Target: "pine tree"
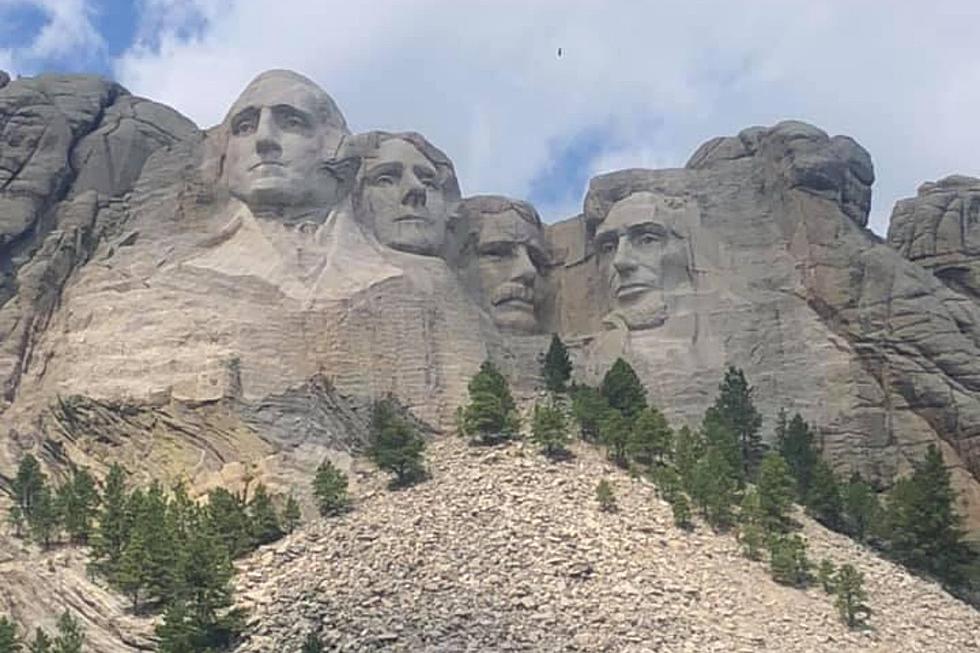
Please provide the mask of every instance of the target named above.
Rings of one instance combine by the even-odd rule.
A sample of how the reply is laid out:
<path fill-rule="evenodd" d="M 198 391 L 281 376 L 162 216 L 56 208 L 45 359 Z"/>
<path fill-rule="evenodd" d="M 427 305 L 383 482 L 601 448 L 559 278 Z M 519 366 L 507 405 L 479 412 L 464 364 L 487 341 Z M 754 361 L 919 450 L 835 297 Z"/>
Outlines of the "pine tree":
<path fill-rule="evenodd" d="M 672 495 L 668 500 L 672 510 L 672 515 L 676 526 L 685 529 L 690 528 L 691 524 L 691 512 L 689 499 L 685 493 L 679 491 Z"/>
<path fill-rule="evenodd" d="M 268 544 L 282 537 L 283 531 L 273 503 L 264 484 L 259 483 L 254 490 L 253 496 L 248 505 L 253 540 L 258 545 Z"/>
<path fill-rule="evenodd" d="M 92 553 L 97 568 L 102 568 L 105 573 L 118 562 L 128 538 L 129 522 L 127 515 L 128 494 L 125 488 L 125 472 L 117 462 L 112 464 L 105 480 L 102 502 L 102 509 L 99 515 L 99 522 Z"/>
<path fill-rule="evenodd" d="M 323 653 L 324 647 L 322 641 L 317 633 L 313 631 L 309 631 L 307 634 L 302 647 L 301 653 Z"/>
<path fill-rule="evenodd" d="M 468 383 L 469 404 L 462 409 L 462 432 L 485 443 L 489 443 L 514 437 L 519 429 L 516 406 L 505 378 L 490 361 L 485 361 L 477 373 Z"/>
<path fill-rule="evenodd" d="M 601 479 L 595 488 L 596 498 L 601 510 L 605 512 L 613 512 L 617 510 L 617 505 L 612 485 L 605 479 Z"/>
<path fill-rule="evenodd" d="M 600 392 L 595 388 L 584 385 L 576 385 L 571 390 L 573 416 L 579 425 L 581 436 L 585 441 L 596 442 L 600 439 L 600 424 L 610 407 Z"/>
<path fill-rule="evenodd" d="M 323 516 L 337 515 L 347 509 L 349 502 L 347 491 L 348 487 L 348 477 L 333 465 L 331 461 L 325 459 L 318 467 L 313 482 L 313 493 L 317 500 L 319 512 Z M 298 512 L 298 504 L 295 505 Z"/>
<path fill-rule="evenodd" d="M 255 545 L 251 521 L 242 498 L 221 487 L 210 490 L 208 494 L 207 513 L 213 532 L 218 534 L 224 546 L 231 556 L 235 558 L 253 549 Z"/>
<path fill-rule="evenodd" d="M 680 479 L 681 486 L 688 494 L 692 494 L 693 490 L 694 471 L 698 462 L 705 454 L 706 445 L 700 432 L 693 431 L 685 424 L 676 434 L 674 446 L 674 460 Z"/>
<path fill-rule="evenodd" d="M 850 564 L 845 564 L 839 570 L 836 581 L 836 597 L 835 605 L 839 610 L 841 617 L 850 628 L 854 628 L 867 619 L 871 612 L 870 608 L 863 602 L 867 600 L 867 595 L 863 587 L 863 574 L 856 569 Z"/>
<path fill-rule="evenodd" d="M 874 489 L 855 472 L 841 490 L 844 527 L 848 533 L 860 541 L 865 541 L 874 523 L 880 518 L 881 507 Z"/>
<path fill-rule="evenodd" d="M 20 507 L 22 516 L 29 521 L 33 513 L 34 508 L 46 486 L 46 478 L 36 458 L 32 454 L 27 454 L 20 460 L 17 473 L 12 484 L 15 503 Z"/>
<path fill-rule="evenodd" d="M 731 508 L 734 501 L 735 484 L 732 480 L 732 471 L 726 458 L 717 447 L 708 446 L 705 454 L 696 464 L 693 471 L 691 499 L 698 504 L 705 519 L 715 528 L 724 528 L 731 524 Z"/>
<path fill-rule="evenodd" d="M 751 478 L 760 463 L 765 450 L 761 440 L 760 430 L 762 423 L 762 417 L 753 404 L 753 390 L 749 385 L 742 370 L 731 366 L 725 371 L 725 376 L 719 387 L 719 394 L 713 406 L 722 422 L 730 428 L 740 446 L 741 472 L 744 478 Z"/>
<path fill-rule="evenodd" d="M 165 611 L 163 618 L 155 629 L 159 642 L 159 653 L 196 653 L 200 650 L 197 645 L 200 635 L 188 612 L 186 604 L 181 600 L 170 601 Z"/>
<path fill-rule="evenodd" d="M 142 494 L 142 500 L 130 514 L 132 522 L 130 537 L 139 531 L 143 536 L 148 557 L 148 593 L 163 599 L 168 595 L 173 583 L 173 568 L 175 563 L 174 534 L 168 532 L 168 501 L 165 491 L 158 482 L 153 482 Z"/>
<path fill-rule="evenodd" d="M 571 376 L 572 366 L 567 349 L 557 334 L 554 334 L 543 363 L 542 373 L 548 390 L 554 393 L 564 392 Z"/>
<path fill-rule="evenodd" d="M 600 392 L 610 407 L 614 408 L 627 418 L 632 418 L 647 407 L 646 391 L 633 368 L 623 358 L 618 358 L 605 375 L 601 383 Z"/>
<path fill-rule="evenodd" d="M 21 650 L 21 642 L 16 624 L 4 615 L 0 615 L 0 653 L 19 653 Z"/>
<path fill-rule="evenodd" d="M 892 489 L 887 504 L 887 522 L 890 551 L 898 560 L 912 567 L 926 571 L 946 580 L 955 580 L 960 567 L 972 557 L 963 540 L 965 534 L 961 527 L 962 519 L 955 509 L 955 493 L 951 485 L 950 476 L 939 450 L 931 444 L 925 457 L 910 477 L 899 480 Z"/>
<path fill-rule="evenodd" d="M 94 477 L 87 470 L 81 469 L 73 472 L 71 479 L 59 487 L 58 496 L 59 507 L 63 516 L 65 529 L 73 543 L 86 544 L 92 534 L 100 500 Z"/>
<path fill-rule="evenodd" d="M 28 643 L 28 653 L 52 653 L 54 644 L 53 642 L 47 634 L 39 628 L 37 628 L 34 635 L 34 639 Z"/>
<path fill-rule="evenodd" d="M 649 407 L 639 413 L 633 424 L 627 447 L 627 452 L 630 457 L 640 463 L 662 465 L 672 449 L 673 433 L 664 415 L 654 407 Z"/>
<path fill-rule="evenodd" d="M 785 530 L 788 524 L 788 514 L 791 509 L 796 490 L 796 484 L 790 472 L 789 467 L 780 455 L 775 453 L 770 453 L 765 456 L 759 469 L 757 484 L 760 505 L 766 530 L 770 532 L 777 532 Z"/>
<path fill-rule="evenodd" d="M 140 600 L 143 591 L 148 589 L 152 581 L 152 563 L 147 547 L 143 530 L 139 528 L 134 528 L 118 562 L 114 566 L 112 581 L 117 588 L 132 598 L 134 614 L 139 612 Z"/>
<path fill-rule="evenodd" d="M 843 503 L 839 483 L 836 476 L 831 468 L 824 460 L 819 459 L 813 469 L 806 499 L 807 510 L 821 523 L 831 529 L 838 530 L 842 527 L 842 519 Z"/>
<path fill-rule="evenodd" d="M 283 524 L 287 533 L 292 533 L 299 526 L 301 519 L 301 512 L 299 504 L 291 492 L 287 498 L 285 508 L 283 514 Z"/>
<path fill-rule="evenodd" d="M 701 438 L 706 446 L 717 450 L 726 460 L 731 479 L 740 487 L 744 486 L 745 480 L 741 447 L 736 433 L 716 407 L 710 407 L 706 412 L 701 424 Z"/>
<path fill-rule="evenodd" d="M 836 592 L 836 568 L 831 560 L 824 558 L 821 562 L 818 569 L 818 580 L 826 593 L 833 594 Z"/>
<path fill-rule="evenodd" d="M 627 446 L 631 433 L 630 420 L 617 410 L 609 410 L 600 424 L 600 435 L 602 443 L 608 448 L 610 458 L 621 466 L 625 466 L 627 462 Z"/>
<path fill-rule="evenodd" d="M 544 449 L 546 455 L 555 456 L 565 451 L 570 439 L 565 417 L 560 407 L 552 403 L 548 404 L 537 403 L 534 408 L 532 423 L 532 441 Z"/>
<path fill-rule="evenodd" d="M 812 474 L 819 458 L 815 448 L 814 435 L 808 425 L 797 412 L 784 428 L 784 434 L 778 439 L 779 452 L 787 463 L 796 481 L 797 490 L 796 497 L 798 501 L 805 501 L 809 493 Z M 781 417 L 785 421 L 785 412 Z"/>
<path fill-rule="evenodd" d="M 58 535 L 60 530 L 61 517 L 56 500 L 47 486 L 42 486 L 40 490 L 32 499 L 33 503 L 28 520 L 32 538 L 45 548 L 49 548 Z"/>
<path fill-rule="evenodd" d="M 745 556 L 753 560 L 761 559 L 766 540 L 765 516 L 762 509 L 758 491 L 754 488 L 750 488 L 745 492 L 739 511 L 739 539 Z"/>
<path fill-rule="evenodd" d="M 52 653 L 82 653 L 84 644 L 84 630 L 81 624 L 66 610 L 59 618 L 57 625 L 58 633 L 54 640 Z"/>
<path fill-rule="evenodd" d="M 8 523 L 14 530 L 15 537 L 22 537 L 23 533 L 25 520 L 20 506 L 15 504 L 10 508 L 7 519 Z"/>
<path fill-rule="evenodd" d="M 423 456 L 425 441 L 409 421 L 397 415 L 390 401 L 383 400 L 375 403 L 371 427 L 372 441 L 368 453 L 380 469 L 395 473 L 394 485 L 403 486 L 422 479 L 424 475 Z"/>
<path fill-rule="evenodd" d="M 805 541 L 800 535 L 778 535 L 770 538 L 770 554 L 771 574 L 774 580 L 783 584 L 799 587 L 805 586 L 809 580 L 810 563 L 806 555 L 807 546 Z"/>

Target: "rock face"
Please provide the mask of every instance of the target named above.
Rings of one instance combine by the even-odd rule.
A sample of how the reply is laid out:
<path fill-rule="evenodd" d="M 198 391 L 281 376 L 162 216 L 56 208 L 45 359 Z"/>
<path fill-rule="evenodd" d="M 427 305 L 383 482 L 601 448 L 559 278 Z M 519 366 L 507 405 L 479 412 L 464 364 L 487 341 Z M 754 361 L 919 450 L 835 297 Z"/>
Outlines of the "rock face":
<path fill-rule="evenodd" d="M 220 124 L 204 132 L 169 108 L 133 96 L 116 84 L 90 77 L 38 77 L 0 85 L 0 487 L 7 487 L 18 457 L 33 450 L 56 477 L 73 463 L 99 470 L 118 459 L 141 478 L 188 479 L 196 492 L 257 477 L 279 494 L 307 486 L 311 472 L 325 456 L 347 468 L 366 438 L 370 402 L 390 394 L 431 432 L 449 429 L 470 377 L 486 357 L 497 361 L 524 404 L 541 389 L 539 358 L 553 332 L 572 345 L 578 380 L 596 382 L 619 355 L 633 363 L 653 399 L 676 422 L 698 422 L 728 364 L 744 368 L 770 426 L 779 407 L 800 412 L 819 432 L 825 455 L 843 475 L 858 470 L 884 489 L 932 444 L 939 444 L 952 469 L 971 528 L 980 527 L 980 311 L 972 287 L 972 227 L 977 217 L 977 181 L 954 177 L 923 188 L 918 199 L 898 205 L 890 248 L 866 229 L 874 173 L 869 154 L 853 141 L 796 121 L 751 129 L 703 144 L 682 170 L 623 170 L 592 179 L 581 215 L 547 226 L 527 202 L 499 196 L 462 197 L 452 161 L 425 137 L 413 132 L 351 134 L 340 108 L 324 90 L 295 72 L 268 70 L 248 85 Z M 29 617 L 22 594 L 12 593 L 5 609 Z"/>

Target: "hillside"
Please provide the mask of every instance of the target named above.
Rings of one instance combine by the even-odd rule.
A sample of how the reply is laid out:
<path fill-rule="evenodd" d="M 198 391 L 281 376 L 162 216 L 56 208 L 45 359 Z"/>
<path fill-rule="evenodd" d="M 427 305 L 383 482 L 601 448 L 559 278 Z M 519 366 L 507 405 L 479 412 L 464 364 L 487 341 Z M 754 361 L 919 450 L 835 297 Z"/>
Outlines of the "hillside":
<path fill-rule="evenodd" d="M 815 563 L 826 556 L 839 564 L 850 562 L 865 574 L 873 614 L 869 631 L 849 631 L 840 621 L 829 596 L 816 586 L 804 591 L 781 586 L 770 579 L 766 564 L 742 558 L 733 534 L 716 534 L 700 522 L 691 533 L 674 526 L 670 509 L 647 480 L 632 479 L 588 445 L 575 445 L 573 460 L 553 464 L 525 442 L 495 448 L 471 447 L 456 438 L 443 438 L 430 446 L 431 480 L 402 491 L 388 491 L 386 477 L 363 462 L 355 466 L 354 510 L 338 518 L 316 520 L 292 535 L 241 562 L 238 586 L 241 605 L 251 608 L 251 639 L 236 650 L 243 652 L 298 650 L 308 629 L 318 629 L 330 650 L 455 651 L 835 651 L 966 651 L 980 647 L 980 615 L 930 581 L 917 578 L 852 541 L 798 514 Z M 597 509 L 593 488 L 603 476 L 615 485 L 620 511 L 606 514 Z"/>

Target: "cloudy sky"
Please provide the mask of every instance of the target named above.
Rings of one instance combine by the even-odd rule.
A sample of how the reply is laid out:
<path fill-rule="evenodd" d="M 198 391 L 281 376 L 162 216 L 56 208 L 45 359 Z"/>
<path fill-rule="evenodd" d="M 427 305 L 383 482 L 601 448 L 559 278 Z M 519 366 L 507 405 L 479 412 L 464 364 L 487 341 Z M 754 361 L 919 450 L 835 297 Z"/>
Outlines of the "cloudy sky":
<path fill-rule="evenodd" d="M 0 68 L 25 76 L 42 71 L 89 71 L 113 77 L 135 93 L 172 105 L 202 126 L 216 124 L 247 81 L 263 69 L 284 67 L 298 70 L 320 83 L 339 103 L 353 129 L 412 129 L 424 133 L 454 159 L 466 194 L 494 192 L 530 199 L 549 221 L 577 213 L 589 176 L 622 167 L 680 167 L 698 145 L 709 138 L 789 118 L 806 120 L 830 132 L 852 135 L 873 154 L 877 175 L 871 227 L 883 234 L 894 200 L 914 194 L 918 184 L 956 172 L 980 176 L 980 1 L 854 0 L 691 1 L 407 0 L 0 0 Z"/>

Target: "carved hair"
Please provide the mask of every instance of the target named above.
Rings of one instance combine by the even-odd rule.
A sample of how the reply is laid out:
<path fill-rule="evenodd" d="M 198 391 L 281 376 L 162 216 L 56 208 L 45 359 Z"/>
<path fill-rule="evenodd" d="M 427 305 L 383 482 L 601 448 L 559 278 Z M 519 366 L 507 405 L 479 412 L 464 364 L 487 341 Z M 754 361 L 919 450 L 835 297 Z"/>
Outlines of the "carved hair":
<path fill-rule="evenodd" d="M 482 195 L 465 198 L 460 204 L 458 210 L 459 217 L 464 220 L 468 220 L 475 223 L 475 219 L 485 216 L 497 216 L 513 209 L 524 221 L 540 230 L 542 226 L 541 218 L 533 206 L 527 202 L 496 195 Z"/>
<path fill-rule="evenodd" d="M 447 200 L 451 202 L 459 201 L 461 194 L 453 164 L 445 153 L 433 145 L 423 136 L 415 132 L 405 132 L 395 133 L 380 131 L 372 131 L 345 138 L 339 149 L 338 159 L 348 159 L 353 158 L 362 161 L 362 171 L 364 159 L 369 158 L 387 141 L 393 139 L 403 140 L 413 145 L 437 170 L 437 182 Z"/>
<path fill-rule="evenodd" d="M 270 79 L 280 79 L 299 84 L 307 88 L 312 96 L 314 103 L 314 114 L 321 124 L 334 128 L 348 134 L 349 130 L 343 115 L 333 99 L 318 85 L 307 77 L 290 70 L 274 69 L 261 73 L 248 84 L 239 97 L 245 96 L 252 88 Z M 239 109 L 237 100 L 226 115 L 223 124 L 227 125 L 233 116 Z"/>

